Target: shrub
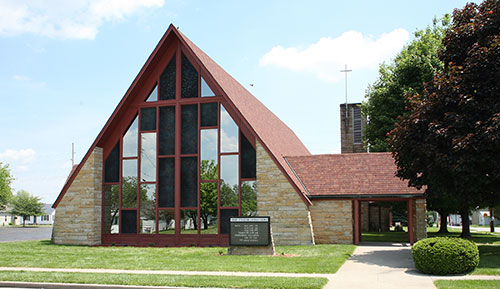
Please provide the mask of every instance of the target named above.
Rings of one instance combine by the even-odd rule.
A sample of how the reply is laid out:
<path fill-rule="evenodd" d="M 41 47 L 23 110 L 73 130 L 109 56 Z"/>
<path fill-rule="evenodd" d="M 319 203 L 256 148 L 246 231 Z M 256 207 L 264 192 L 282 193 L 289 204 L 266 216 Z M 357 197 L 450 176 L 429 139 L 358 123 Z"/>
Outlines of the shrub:
<path fill-rule="evenodd" d="M 479 263 L 479 253 L 477 245 L 471 241 L 459 238 L 439 237 L 435 237 L 433 238 L 429 238 L 418 241 L 412 248 L 412 253 L 415 266 L 419 271 L 428 274 L 442 275 L 457 274 L 461 274 L 469 272 L 475 269 Z"/>

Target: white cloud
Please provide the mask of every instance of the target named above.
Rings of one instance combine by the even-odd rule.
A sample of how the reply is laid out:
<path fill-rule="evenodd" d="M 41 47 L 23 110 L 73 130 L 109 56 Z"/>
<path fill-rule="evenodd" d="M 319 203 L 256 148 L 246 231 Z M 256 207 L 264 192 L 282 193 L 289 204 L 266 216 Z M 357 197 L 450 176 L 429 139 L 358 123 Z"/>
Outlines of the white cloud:
<path fill-rule="evenodd" d="M 24 149 L 16 150 L 8 149 L 1 153 L 0 154 L 0 161 L 4 163 L 12 163 L 18 165 L 24 165 L 28 164 L 32 162 L 36 159 L 36 154 L 34 150 L 30 148 L 28 149 Z"/>
<path fill-rule="evenodd" d="M 53 0 L 8 0 L 0 2 L 0 35 L 15 35 L 25 33 L 31 33 L 56 38 L 94 39 L 100 27 L 104 21 L 119 21 L 143 8 L 152 8 L 164 6 L 164 0 Z"/>
<path fill-rule="evenodd" d="M 303 49 L 295 47 L 289 47 L 277 46 L 273 48 L 260 59 L 259 64 L 262 66 L 275 66 L 295 71 L 301 71 L 315 74 L 320 79 L 330 82 L 336 82 L 344 76 L 338 71 L 343 68 L 346 63 L 349 69 L 357 70 L 361 69 L 377 67 L 378 64 L 389 59 L 402 49 L 409 37 L 408 31 L 401 29 L 397 29 L 389 33 L 384 33 L 379 39 L 374 39 L 359 32 L 353 31 L 349 31 L 336 38 L 325 37 Z"/>

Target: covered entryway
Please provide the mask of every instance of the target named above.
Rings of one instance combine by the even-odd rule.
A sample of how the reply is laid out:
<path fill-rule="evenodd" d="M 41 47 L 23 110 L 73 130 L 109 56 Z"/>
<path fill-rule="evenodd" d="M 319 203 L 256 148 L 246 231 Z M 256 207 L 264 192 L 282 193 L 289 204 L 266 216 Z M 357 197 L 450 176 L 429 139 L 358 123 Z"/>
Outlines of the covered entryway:
<path fill-rule="evenodd" d="M 363 241 L 363 233 L 372 232 L 385 233 L 398 233 L 406 227 L 407 236 L 406 241 L 413 245 L 416 239 L 420 239 L 422 232 L 422 228 L 417 228 L 417 222 L 420 222 L 423 217 L 425 222 L 425 200 L 420 198 L 402 198 L 391 197 L 387 198 L 362 198 L 354 200 L 354 244 L 358 244 Z M 405 221 L 403 215 L 403 220 L 396 218 L 395 222 L 392 207 L 396 204 L 403 204 L 406 208 L 407 215 Z M 404 242 L 401 237 L 393 239 L 389 238 L 383 241 L 382 237 L 379 241 L 396 242 Z M 424 205 L 423 215 L 421 209 L 417 211 L 417 206 L 421 206 L 422 200 Z M 369 234 L 365 234 L 365 238 L 368 238 Z M 371 237 L 368 241 L 374 241 Z M 378 234 L 371 234 L 375 236 Z"/>

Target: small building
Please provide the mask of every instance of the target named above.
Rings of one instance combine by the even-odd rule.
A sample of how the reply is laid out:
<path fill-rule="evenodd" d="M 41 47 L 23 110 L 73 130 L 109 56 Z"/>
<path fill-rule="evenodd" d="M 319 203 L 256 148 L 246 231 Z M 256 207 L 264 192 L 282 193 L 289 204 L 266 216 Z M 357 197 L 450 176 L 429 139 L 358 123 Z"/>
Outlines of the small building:
<path fill-rule="evenodd" d="M 19 225 L 20 223 L 20 218 L 16 216 L 9 213 L 9 208 L 3 209 L 5 210 L 0 211 L 0 226 L 4 226 L 3 227 L 11 225 Z"/>
<path fill-rule="evenodd" d="M 59 244 L 189 246 L 228 245 L 229 218 L 235 216 L 270 216 L 273 242 L 278 245 L 296 245 L 328 243 L 359 243 L 361 239 L 361 206 L 372 201 L 402 201 L 408 208 L 409 241 L 413 242 L 426 236 L 424 192 L 408 187 L 407 183 L 396 178 L 394 161 L 389 153 L 369 154 L 312 155 L 293 132 L 256 98 L 177 29 L 171 25 L 154 50 L 79 165 L 72 172 L 53 206 L 57 211 L 53 232 L 53 242 Z"/>
<path fill-rule="evenodd" d="M 43 211 L 44 214 L 40 216 L 31 216 L 27 218 L 25 224 L 28 225 L 53 225 L 55 217 L 55 212 L 57 211 L 53 208 L 51 204 L 44 204 Z M 21 225 L 23 222 L 23 217 L 19 217 Z"/>

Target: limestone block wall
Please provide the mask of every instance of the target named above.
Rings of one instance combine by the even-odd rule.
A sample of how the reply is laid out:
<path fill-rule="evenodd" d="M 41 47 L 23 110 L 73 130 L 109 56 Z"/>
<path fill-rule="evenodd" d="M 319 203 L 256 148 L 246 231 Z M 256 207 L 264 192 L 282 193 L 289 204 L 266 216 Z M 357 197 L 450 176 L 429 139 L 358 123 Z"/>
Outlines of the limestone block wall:
<path fill-rule="evenodd" d="M 345 244 L 353 244 L 353 208 L 351 200 L 314 200 L 313 205 L 309 207 L 310 209 L 314 233 L 315 241 L 316 244 L 332 244 L 336 243 Z"/>
<path fill-rule="evenodd" d="M 360 216 L 361 230 L 363 232 L 368 232 L 369 230 L 369 202 L 367 201 L 361 201 L 360 204 L 360 210 L 361 218 Z"/>
<path fill-rule="evenodd" d="M 424 199 L 414 199 L 416 200 L 412 200 L 413 204 L 413 227 L 415 239 L 415 242 L 419 240 L 423 239 L 427 237 L 426 206 L 426 200 Z"/>
<path fill-rule="evenodd" d="M 314 239 L 310 214 L 308 207 L 304 202 L 260 143 L 257 141 L 256 147 L 257 167 L 257 212 L 259 216 L 271 216 L 271 227 L 273 240 L 276 245 L 303 245 L 314 244 Z"/>
<path fill-rule="evenodd" d="M 102 192 L 103 148 L 96 147 L 87 160 L 69 188 L 57 206 L 52 236 L 52 241 L 56 244 L 96 245 L 101 243 Z"/>

